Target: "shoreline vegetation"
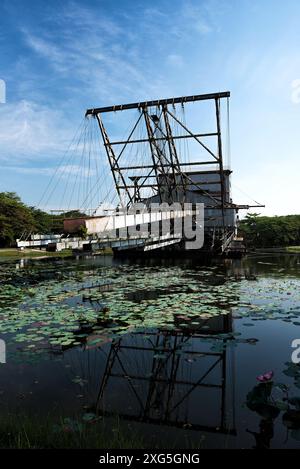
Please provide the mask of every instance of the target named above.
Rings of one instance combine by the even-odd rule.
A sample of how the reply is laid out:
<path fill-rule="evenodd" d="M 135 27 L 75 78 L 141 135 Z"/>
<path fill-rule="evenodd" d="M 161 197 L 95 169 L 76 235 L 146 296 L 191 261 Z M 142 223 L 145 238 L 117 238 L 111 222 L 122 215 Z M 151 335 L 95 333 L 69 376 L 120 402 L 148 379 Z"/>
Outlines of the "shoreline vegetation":
<path fill-rule="evenodd" d="M 0 248 L 0 259 L 8 259 L 17 260 L 27 258 L 31 258 L 37 260 L 47 258 L 70 258 L 74 256 L 71 249 L 69 249 L 57 252 L 49 252 L 45 250 L 41 250 L 27 249 L 21 250 L 17 248 Z M 262 248 L 250 250 L 249 254 L 261 253 L 268 254 L 274 253 L 281 254 L 300 254 L 300 246 L 286 246 L 288 247 L 268 248 Z M 112 251 L 106 250 L 102 252 L 95 252 L 94 255 L 112 255 Z"/>
<path fill-rule="evenodd" d="M 72 257 L 73 255 L 70 249 L 57 252 L 51 252 L 44 250 L 29 249 L 25 249 L 21 250 L 17 248 L 0 248 L 0 258 L 22 259 L 23 258 L 34 258 L 39 259 L 51 257 L 60 257 L 58 258 Z"/>
<path fill-rule="evenodd" d="M 0 259 L 2 258 L 17 259 L 15 260 L 26 258 L 42 259 L 47 258 L 70 258 L 75 257 L 71 249 L 64 249 L 66 250 L 52 252 L 44 250 L 32 249 L 25 249 L 21 250 L 17 248 L 0 248 Z M 98 256 L 112 255 L 112 250 L 108 248 L 107 248 L 100 251 L 96 251 L 92 254 Z"/>
<path fill-rule="evenodd" d="M 270 217 L 261 215 L 256 213 L 249 213 L 240 221 L 238 229 L 239 234 L 243 236 L 248 250 L 255 249 L 287 249 L 288 252 L 300 252 L 300 215 L 296 215 L 274 216 Z"/>
<path fill-rule="evenodd" d="M 73 211 L 66 213 L 62 216 L 52 215 L 37 208 L 28 206 L 24 203 L 16 193 L 12 192 L 0 192 L 0 256 L 20 258 L 27 257 L 65 257 L 72 254 L 72 250 L 52 253 L 42 250 L 29 250 L 19 251 L 16 249 L 16 239 L 35 233 L 44 234 L 52 234 L 63 233 L 63 219 L 69 217 L 84 216 L 85 215 L 77 211 Z M 247 248 L 249 252 L 258 249 L 267 249 L 274 248 L 282 250 L 281 252 L 300 253 L 300 215 L 273 216 L 273 217 L 262 216 L 256 213 L 249 213 L 239 223 L 238 231 L 239 235 L 243 237 Z M 82 236 L 82 233 L 77 233 L 78 236 Z"/>
<path fill-rule="evenodd" d="M 69 417 L 57 416 L 51 411 L 42 418 L 38 415 L 30 413 L 5 413 L 2 417 L 0 424 L 0 449 L 124 449 L 143 449 L 164 448 L 164 441 L 155 441 L 150 437 L 146 438 L 137 429 L 135 430 L 130 422 L 120 419 L 118 415 L 107 417 L 88 411 L 86 413 L 73 415 Z M 191 442 L 186 434 L 184 447 L 195 448 L 205 448 L 205 438 L 203 434 L 199 434 L 199 440 L 197 444 Z M 183 443 L 177 435 L 169 448 L 178 448 Z"/>
<path fill-rule="evenodd" d="M 299 253 L 300 255 L 300 246 L 290 246 L 285 249 L 290 253 Z"/>
<path fill-rule="evenodd" d="M 132 431 L 128 432 L 120 423 L 117 418 L 108 423 L 103 419 L 92 413 L 87 413 L 82 416 L 76 416 L 73 418 L 67 418 L 61 417 L 56 419 L 51 415 L 46 416 L 42 421 L 39 416 L 31 415 L 20 415 L 10 414 L 2 418 L 0 425 L 0 449 L 65 449 L 80 448 L 101 449 L 105 448 L 114 449 L 126 448 L 131 449 L 148 447 L 138 434 Z"/>
<path fill-rule="evenodd" d="M 77 211 L 72 211 L 64 213 L 64 217 L 57 215 L 50 214 L 35 207 L 27 206 L 15 192 L 0 192 L 0 248 L 12 248 L 16 246 L 16 239 L 24 238 L 31 234 L 37 233 L 42 234 L 52 234 L 63 233 L 63 218 L 80 216 L 84 215 Z"/>

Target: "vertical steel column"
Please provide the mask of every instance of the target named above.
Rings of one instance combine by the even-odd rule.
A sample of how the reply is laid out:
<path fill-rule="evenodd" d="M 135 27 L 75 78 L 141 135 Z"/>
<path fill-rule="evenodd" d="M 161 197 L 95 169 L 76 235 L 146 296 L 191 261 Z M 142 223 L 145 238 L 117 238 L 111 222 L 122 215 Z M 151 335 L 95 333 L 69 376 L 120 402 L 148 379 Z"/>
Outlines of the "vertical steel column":
<path fill-rule="evenodd" d="M 223 229 L 225 233 L 225 215 L 224 211 L 225 201 L 225 186 L 224 173 L 223 166 L 222 143 L 221 134 L 220 111 L 220 98 L 216 98 L 215 100 L 216 116 L 217 127 L 218 141 L 218 160 L 220 177 L 221 191 L 221 207 L 222 213 Z"/>
<path fill-rule="evenodd" d="M 120 177 L 128 197 L 131 203 L 132 201 L 132 197 L 126 183 L 122 173 L 119 167 L 117 158 L 111 145 L 110 146 L 110 141 L 108 136 L 101 118 L 99 114 L 96 114 L 96 118 L 100 129 L 104 144 L 108 159 L 113 176 L 114 181 L 122 207 L 123 205 L 120 186 L 118 181 L 118 177 Z"/>
<path fill-rule="evenodd" d="M 166 138 L 168 142 L 169 149 L 172 166 L 173 171 L 174 183 L 175 189 L 178 195 L 178 202 L 179 200 L 179 196 L 180 192 L 177 183 L 177 173 L 179 176 L 181 181 L 181 185 L 183 193 L 183 198 L 182 202 L 185 202 L 186 195 L 185 178 L 181 170 L 179 160 L 175 143 L 173 137 L 168 115 L 167 109 L 167 105 L 163 105 L 162 110 L 164 118 L 166 130 Z M 174 170 L 176 169 L 178 173 Z"/>

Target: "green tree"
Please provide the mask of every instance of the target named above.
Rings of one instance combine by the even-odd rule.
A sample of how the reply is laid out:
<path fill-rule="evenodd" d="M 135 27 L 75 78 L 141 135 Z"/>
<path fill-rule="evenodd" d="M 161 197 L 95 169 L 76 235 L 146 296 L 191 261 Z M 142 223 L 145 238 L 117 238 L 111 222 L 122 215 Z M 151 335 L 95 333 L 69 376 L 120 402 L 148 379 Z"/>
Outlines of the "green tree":
<path fill-rule="evenodd" d="M 13 192 L 2 192 L 0 195 L 0 247 L 9 247 L 15 245 L 15 240 L 19 238 L 24 234 L 28 235 L 30 233 L 40 233 L 42 234 L 52 232 L 53 216 L 47 213 L 33 207 L 29 207 L 23 203 L 18 195 Z"/>
<path fill-rule="evenodd" d="M 14 244 L 14 239 L 20 236 L 25 231 L 32 231 L 35 227 L 35 221 L 32 212 L 29 207 L 22 203 L 21 199 L 14 192 L 5 192 L 0 194 L 0 212 L 1 216 L 0 235 L 0 245 L 5 246 Z"/>
<path fill-rule="evenodd" d="M 239 231 L 244 237 L 248 246 L 257 247 L 278 247 L 292 245 L 300 245 L 300 215 L 275 216 L 273 217 L 260 216 L 259 214 L 247 214 L 245 218 L 240 222 Z"/>
<path fill-rule="evenodd" d="M 0 195 L 0 247 L 9 247 L 15 245 L 15 240 L 21 237 L 23 234 L 26 235 L 34 233 L 46 234 L 53 233 L 63 233 L 63 219 L 68 218 L 85 217 L 85 214 L 78 211 L 70 211 L 61 215 L 53 215 L 36 208 L 25 205 L 17 194 L 13 192 L 2 192 Z M 84 237 L 86 233 L 81 231 L 79 235 Z"/>

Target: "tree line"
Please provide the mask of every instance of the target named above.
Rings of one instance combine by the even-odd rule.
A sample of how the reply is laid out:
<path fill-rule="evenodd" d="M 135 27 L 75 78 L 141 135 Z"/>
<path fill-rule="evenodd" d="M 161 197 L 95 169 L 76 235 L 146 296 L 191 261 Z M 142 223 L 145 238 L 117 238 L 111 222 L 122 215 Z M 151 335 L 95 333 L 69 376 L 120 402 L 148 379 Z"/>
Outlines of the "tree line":
<path fill-rule="evenodd" d="M 247 214 L 245 218 L 239 222 L 239 234 L 243 236 L 248 247 L 255 247 L 259 248 L 272 247 L 299 246 L 300 244 L 300 215 L 274 216 L 273 217 L 263 216 L 255 213 L 253 214 Z"/>
<path fill-rule="evenodd" d="M 63 216 L 53 215 L 39 209 L 26 205 L 15 192 L 2 192 L 0 195 L 0 247 L 12 247 L 16 245 L 15 240 L 24 234 L 35 233 L 45 234 L 50 233 L 63 233 Z M 239 223 L 239 234 L 244 237 L 248 247 L 275 247 L 300 245 L 300 215 L 292 215 L 268 217 L 255 214 L 247 214 L 245 218 Z M 64 217 L 80 216 L 84 215 L 76 211 L 72 211 L 64 214 Z"/>
<path fill-rule="evenodd" d="M 14 247 L 16 244 L 16 239 L 20 238 L 23 235 L 27 235 L 30 233 L 38 233 L 42 234 L 53 233 L 63 233 L 63 219 L 61 216 L 53 215 L 41 210 L 23 203 L 19 196 L 13 192 L 0 192 L 0 247 Z M 69 212 L 63 215 L 66 216 L 73 216 L 80 215 L 79 212 Z"/>

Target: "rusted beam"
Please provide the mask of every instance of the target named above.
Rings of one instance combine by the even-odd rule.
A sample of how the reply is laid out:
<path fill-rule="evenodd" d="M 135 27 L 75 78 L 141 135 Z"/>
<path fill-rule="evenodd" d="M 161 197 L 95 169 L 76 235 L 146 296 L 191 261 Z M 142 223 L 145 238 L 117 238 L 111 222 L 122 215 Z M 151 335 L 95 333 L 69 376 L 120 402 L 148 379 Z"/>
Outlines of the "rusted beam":
<path fill-rule="evenodd" d="M 129 179 L 133 180 L 135 179 L 152 178 L 156 178 L 155 174 L 150 174 L 150 173 L 146 175 L 144 174 L 140 174 L 136 176 L 129 176 Z M 196 181 L 194 184 L 199 184 L 204 185 L 220 185 L 220 180 L 216 180 L 214 181 Z M 187 182 L 182 181 L 180 177 L 182 175 L 184 178 L 184 173 L 175 173 L 177 174 L 175 175 L 179 177 L 175 179 L 180 179 L 181 182 L 176 183 L 179 184 L 182 186 L 191 186 L 193 183 L 189 181 Z M 169 173 L 170 177 L 174 178 L 172 173 Z"/>
<path fill-rule="evenodd" d="M 111 169 L 114 180 L 115 185 L 121 202 L 122 201 L 121 197 L 120 188 L 118 181 L 119 176 L 125 187 L 126 185 L 125 179 L 118 166 L 118 161 L 114 152 L 112 148 L 109 144 L 109 138 L 106 131 L 101 118 L 98 114 L 96 117 L 100 130 L 102 137 L 104 143 L 106 143 L 105 147 L 108 159 Z M 125 188 L 125 189 L 130 201 L 132 202 L 132 198 L 130 192 Z"/>
<path fill-rule="evenodd" d="M 225 181 L 223 169 L 223 163 L 222 146 L 221 131 L 220 110 L 220 100 L 216 97 L 215 102 L 216 120 L 217 124 L 218 142 L 218 150 L 219 170 L 221 184 L 221 188 L 222 194 L 221 193 L 222 203 L 222 209 L 223 227 L 225 231 L 225 215 L 224 211 L 225 197 Z"/>
<path fill-rule="evenodd" d="M 142 109 L 147 107 L 165 105 L 182 104 L 190 102 L 215 99 L 226 98 L 230 97 L 230 91 L 225 91 L 227 92 L 222 92 L 205 94 L 189 96 L 178 97 L 165 99 L 146 101 L 126 104 L 102 107 L 91 109 L 86 110 L 86 116 L 91 115 L 95 116 L 100 113 L 109 112 L 113 112 L 131 109 Z"/>
<path fill-rule="evenodd" d="M 190 134 L 184 135 L 172 136 L 172 140 L 188 138 L 193 138 L 197 137 L 198 138 L 203 137 L 216 136 L 218 135 L 215 131 L 210 133 L 195 134 L 191 135 Z M 120 141 L 110 142 L 110 145 L 118 145 L 129 144 L 144 143 L 148 142 L 148 139 L 140 139 L 130 140 L 130 136 L 129 139 L 124 141 L 124 140 Z M 157 137 L 152 139 L 155 141 L 160 141 L 165 140 L 168 138 L 164 137 Z"/>
<path fill-rule="evenodd" d="M 176 184 L 176 190 L 178 193 L 177 189 L 178 185 L 177 184 L 177 171 L 179 171 L 180 180 L 183 187 L 183 200 L 185 200 L 185 180 L 183 174 L 181 170 L 180 163 L 177 152 L 177 149 L 175 144 L 173 135 L 169 121 L 167 113 L 167 105 L 163 105 L 162 108 L 162 114 L 164 118 L 167 139 L 168 143 L 169 151 L 173 165 L 173 173 Z M 178 195 L 179 197 L 179 192 Z"/>
<path fill-rule="evenodd" d="M 191 162 L 185 163 L 187 162 L 182 162 L 181 161 L 180 166 L 190 166 L 205 165 L 212 164 L 216 165 L 218 163 L 215 161 L 204 161 L 202 162 Z M 138 165 L 136 166 L 129 166 L 119 167 L 120 170 L 126 170 L 145 169 L 149 169 L 153 167 L 153 165 Z M 168 165 L 160 165 L 166 167 L 170 167 L 169 163 Z"/>
<path fill-rule="evenodd" d="M 153 166 L 157 182 L 158 180 L 159 173 L 165 174 L 164 173 L 164 168 L 159 168 L 158 165 L 157 148 L 156 144 L 153 140 L 154 137 L 152 128 L 151 126 L 149 114 L 148 115 L 147 109 L 143 108 L 143 114 L 147 131 L 149 146 L 150 144 L 151 159 L 152 157 Z M 160 202 L 162 202 L 162 194 L 161 187 L 160 185 L 156 185 L 158 192 Z M 145 180 L 142 187 L 146 187 L 144 183 L 146 182 Z"/>

